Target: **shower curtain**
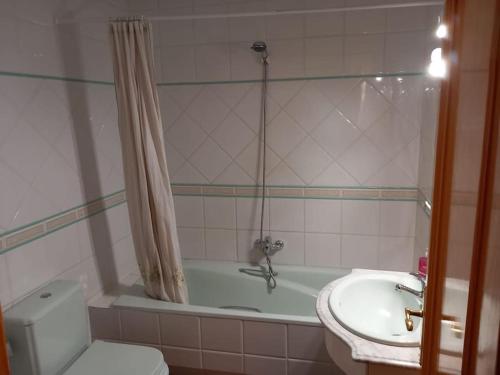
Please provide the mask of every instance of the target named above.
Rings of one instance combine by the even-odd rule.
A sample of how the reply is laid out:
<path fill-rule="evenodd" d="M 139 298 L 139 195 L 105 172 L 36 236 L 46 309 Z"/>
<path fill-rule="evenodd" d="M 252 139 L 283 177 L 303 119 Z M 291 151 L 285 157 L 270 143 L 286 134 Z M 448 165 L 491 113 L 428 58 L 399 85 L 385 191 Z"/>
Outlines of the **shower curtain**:
<path fill-rule="evenodd" d="M 110 23 L 113 60 L 120 136 L 121 140 L 126 192 L 133 240 L 137 259 L 144 282 L 146 293 L 153 298 L 180 303 L 188 303 L 188 295 L 182 267 L 172 196 L 167 168 L 157 89 L 154 80 L 152 44 L 152 30 L 150 22 L 142 20 L 117 20 Z"/>

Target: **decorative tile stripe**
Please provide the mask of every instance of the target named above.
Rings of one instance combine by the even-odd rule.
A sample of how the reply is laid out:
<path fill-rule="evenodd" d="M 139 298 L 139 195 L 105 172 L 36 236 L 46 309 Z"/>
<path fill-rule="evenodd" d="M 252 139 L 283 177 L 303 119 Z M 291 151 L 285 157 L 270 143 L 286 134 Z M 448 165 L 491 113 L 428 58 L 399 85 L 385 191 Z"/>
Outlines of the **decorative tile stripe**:
<path fill-rule="evenodd" d="M 0 254 L 6 252 L 35 240 L 101 212 L 126 202 L 126 191 L 122 190 L 95 200 L 23 226 L 0 234 Z M 419 203 L 424 201 L 421 197 L 421 193 L 414 188 L 366 187 L 310 187 L 288 186 L 268 186 L 266 190 L 266 196 L 275 198 L 311 199 L 377 200 L 416 201 L 418 193 Z M 173 195 L 185 196 L 249 197 L 257 197 L 261 195 L 262 187 L 243 185 L 207 185 L 171 184 Z"/>
<path fill-rule="evenodd" d="M 357 200 L 396 200 L 413 201 L 417 200 L 417 188 L 411 188 L 371 187 L 313 187 L 287 186 L 270 186 L 266 188 L 266 196 L 274 198 L 291 198 L 314 199 L 334 199 Z M 202 196 L 235 197 L 259 197 L 262 193 L 262 187 L 257 186 L 235 185 L 204 185 L 172 184 L 173 195 Z"/>
<path fill-rule="evenodd" d="M 21 227 L 0 234 L 0 254 L 4 253 L 8 251 L 35 240 L 43 237 L 53 232 L 75 223 L 108 209 L 126 202 L 126 198 L 125 191 L 122 190 L 87 203 L 83 205 L 75 207 L 57 214 Z"/>

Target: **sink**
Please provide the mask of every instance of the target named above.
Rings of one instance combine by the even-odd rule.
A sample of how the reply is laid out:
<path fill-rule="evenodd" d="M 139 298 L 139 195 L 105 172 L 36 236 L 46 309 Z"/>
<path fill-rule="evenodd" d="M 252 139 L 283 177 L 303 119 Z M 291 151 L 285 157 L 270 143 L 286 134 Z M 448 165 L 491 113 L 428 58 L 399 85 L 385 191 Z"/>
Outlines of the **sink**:
<path fill-rule="evenodd" d="M 418 310 L 422 308 L 422 300 L 410 293 L 396 290 L 395 285 L 399 283 L 417 290 L 421 288 L 420 283 L 410 274 L 387 272 L 378 273 L 358 274 L 353 273 L 341 279 L 330 294 L 328 302 L 330 311 L 338 322 L 346 329 L 357 335 L 378 343 L 399 346 L 420 346 L 422 327 L 422 318 L 412 317 L 414 324 L 414 330 L 410 332 L 405 328 L 405 307 Z"/>

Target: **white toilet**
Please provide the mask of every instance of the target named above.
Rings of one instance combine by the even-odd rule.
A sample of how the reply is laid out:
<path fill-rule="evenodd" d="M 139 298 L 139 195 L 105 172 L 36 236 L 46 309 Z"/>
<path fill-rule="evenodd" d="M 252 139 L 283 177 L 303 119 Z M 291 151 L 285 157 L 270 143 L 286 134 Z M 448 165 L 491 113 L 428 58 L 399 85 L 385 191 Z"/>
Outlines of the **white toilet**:
<path fill-rule="evenodd" d="M 12 349 L 11 366 L 13 375 L 157 375 L 168 375 L 169 371 L 161 352 L 154 348 L 97 341 L 90 343 L 87 309 L 82 291 L 78 282 L 58 280 L 53 282 L 15 305 L 4 314 L 7 337 Z"/>

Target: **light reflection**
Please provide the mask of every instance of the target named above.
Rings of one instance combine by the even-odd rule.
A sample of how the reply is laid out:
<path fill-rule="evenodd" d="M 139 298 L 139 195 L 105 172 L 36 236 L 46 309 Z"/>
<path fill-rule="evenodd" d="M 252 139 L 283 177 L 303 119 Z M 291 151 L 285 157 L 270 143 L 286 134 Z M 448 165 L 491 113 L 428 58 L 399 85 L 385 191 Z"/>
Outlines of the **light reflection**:
<path fill-rule="evenodd" d="M 448 35 L 448 30 L 446 25 L 444 24 L 440 24 L 436 30 L 435 34 L 437 38 L 442 39 L 447 37 Z"/>
<path fill-rule="evenodd" d="M 376 78 L 375 76 L 375 80 L 378 82 L 381 82 L 383 78 L 381 76 L 377 76 Z"/>
<path fill-rule="evenodd" d="M 442 57 L 442 49 L 440 48 L 435 48 L 431 53 L 431 61 L 428 67 L 428 71 L 429 75 L 433 77 L 442 78 L 446 76 L 446 65 L 445 61 Z"/>

